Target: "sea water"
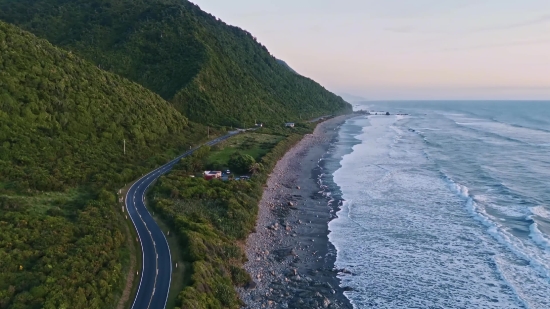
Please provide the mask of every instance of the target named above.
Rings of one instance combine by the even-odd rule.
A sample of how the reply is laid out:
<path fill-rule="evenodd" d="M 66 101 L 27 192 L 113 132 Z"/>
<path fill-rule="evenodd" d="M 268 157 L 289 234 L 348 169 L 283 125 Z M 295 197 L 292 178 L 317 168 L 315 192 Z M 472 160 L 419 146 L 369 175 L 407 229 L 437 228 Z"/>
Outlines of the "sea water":
<path fill-rule="evenodd" d="M 550 102 L 418 102 L 378 103 L 363 104 L 360 109 L 407 113 L 403 115 L 360 116 L 349 120 L 341 127 L 338 140 L 324 159 L 321 180 L 331 193 L 332 198 L 342 198 L 343 202 L 337 218 L 329 223 L 330 239 L 337 251 L 336 268 L 348 270 L 339 274 L 343 285 L 352 289 L 345 294 L 357 308 L 550 308 Z"/>

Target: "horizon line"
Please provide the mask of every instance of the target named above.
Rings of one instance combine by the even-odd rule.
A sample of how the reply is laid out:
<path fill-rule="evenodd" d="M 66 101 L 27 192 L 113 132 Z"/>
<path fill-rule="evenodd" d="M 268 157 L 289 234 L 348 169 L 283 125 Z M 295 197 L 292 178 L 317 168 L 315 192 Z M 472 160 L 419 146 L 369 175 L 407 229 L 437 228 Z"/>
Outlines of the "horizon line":
<path fill-rule="evenodd" d="M 484 102 L 491 101 L 500 102 L 504 101 L 509 102 L 550 102 L 550 98 L 548 99 L 372 99 L 368 99 L 357 101 L 354 103 L 365 102 L 370 102 L 393 101 L 409 102 L 430 101 L 436 101 L 457 102 L 463 102 L 482 101 L 486 101 Z"/>

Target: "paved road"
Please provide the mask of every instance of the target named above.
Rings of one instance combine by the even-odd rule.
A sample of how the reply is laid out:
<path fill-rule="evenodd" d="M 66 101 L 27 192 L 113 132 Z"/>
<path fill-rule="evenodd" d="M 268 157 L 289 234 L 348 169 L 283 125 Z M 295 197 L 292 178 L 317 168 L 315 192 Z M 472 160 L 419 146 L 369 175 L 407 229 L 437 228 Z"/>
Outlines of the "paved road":
<path fill-rule="evenodd" d="M 146 208 L 144 203 L 146 190 L 159 176 L 168 172 L 180 159 L 189 155 L 194 152 L 197 148 L 195 148 L 184 153 L 173 160 L 147 174 L 134 183 L 127 192 L 126 199 L 126 208 L 134 225 L 141 243 L 143 263 L 141 273 L 141 277 L 136 297 L 131 308 L 134 309 L 164 309 L 166 304 L 170 287 L 172 270 L 172 264 L 170 250 L 165 236 Z M 229 134 L 219 138 L 210 141 L 205 144 L 211 146 L 224 140 L 238 133 L 239 132 L 230 132 Z"/>
<path fill-rule="evenodd" d="M 321 116 L 313 119 L 307 120 L 307 122 L 318 122 L 316 121 L 322 120 L 326 118 L 333 116 L 331 115 L 323 115 L 325 116 Z"/>

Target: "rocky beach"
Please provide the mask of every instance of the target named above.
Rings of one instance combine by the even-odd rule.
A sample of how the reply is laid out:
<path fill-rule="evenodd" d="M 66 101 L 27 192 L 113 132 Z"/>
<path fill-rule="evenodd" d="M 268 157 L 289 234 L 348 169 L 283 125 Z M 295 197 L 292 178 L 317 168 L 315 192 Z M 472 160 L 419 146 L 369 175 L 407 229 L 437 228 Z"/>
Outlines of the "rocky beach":
<path fill-rule="evenodd" d="M 343 293 L 345 288 L 341 288 L 337 277 L 338 271 L 334 267 L 336 251 L 328 239 L 328 222 L 333 219 L 341 201 L 330 201 L 322 192 L 318 178 L 321 172 L 319 162 L 328 149 L 330 144 L 338 135 L 338 128 L 349 116 L 339 116 L 319 124 L 313 134 L 308 134 L 283 157 L 277 164 L 269 178 L 260 203 L 256 231 L 248 237 L 246 245 L 247 262 L 245 268 L 255 281 L 239 291 L 240 295 L 245 304 L 244 308 L 353 308 Z"/>

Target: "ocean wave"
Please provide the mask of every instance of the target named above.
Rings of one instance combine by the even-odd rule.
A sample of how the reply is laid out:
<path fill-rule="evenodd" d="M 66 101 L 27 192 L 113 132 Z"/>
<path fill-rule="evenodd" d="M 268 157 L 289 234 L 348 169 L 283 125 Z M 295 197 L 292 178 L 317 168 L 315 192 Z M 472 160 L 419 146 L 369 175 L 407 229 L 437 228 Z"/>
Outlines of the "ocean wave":
<path fill-rule="evenodd" d="M 353 146 L 353 154 L 339 161 L 341 170 L 335 173 L 335 180 L 350 201 L 344 201 L 338 218 L 330 223 L 331 241 L 338 249 L 338 266 L 352 271 L 354 275 L 343 275 L 341 284 L 354 288 L 346 296 L 356 301 L 357 306 L 371 308 L 425 308 L 431 306 L 441 308 L 550 308 L 550 217 L 547 188 L 544 184 L 550 162 L 544 148 L 549 146 L 550 135 L 490 122 L 481 115 L 479 120 L 472 115 L 447 113 L 446 117 L 431 107 L 416 114 L 425 115 L 389 124 L 390 117 L 371 119 L 372 128 L 363 127 L 362 132 L 342 130 L 346 143 L 342 143 L 338 153 L 349 146 L 356 137 L 362 145 Z M 390 125 L 404 131 L 402 138 L 398 136 L 400 132 Z"/>
<path fill-rule="evenodd" d="M 530 225 L 530 233 L 529 235 L 532 240 L 541 247 L 548 252 L 550 252 L 550 239 L 549 239 L 539 230 L 539 226 L 535 221 L 534 223 Z"/>
<path fill-rule="evenodd" d="M 514 280 L 510 275 L 516 270 L 508 270 L 506 266 L 510 264 L 501 257 L 495 256 L 494 260 L 496 268 L 502 280 L 506 282 L 510 282 Z M 525 308 L 530 309 L 529 303 L 526 300 L 527 296 L 523 292 L 521 289 L 519 289 L 513 285 L 509 284 L 510 287 L 516 296 L 517 299 Z"/>
<path fill-rule="evenodd" d="M 545 145 L 550 138 L 550 132 L 526 127 L 518 126 L 500 122 L 492 122 L 480 119 L 478 122 L 465 122 L 454 120 L 455 124 L 459 126 L 469 128 L 481 132 L 502 138 L 503 139 L 529 145 Z"/>
<path fill-rule="evenodd" d="M 531 214 L 535 215 L 541 218 L 548 220 L 550 220 L 550 211 L 548 210 L 543 206 L 534 206 L 536 207 L 531 207 L 530 210 Z"/>
<path fill-rule="evenodd" d="M 503 229 L 502 226 L 492 219 L 487 213 L 484 208 L 479 206 L 475 201 L 475 197 L 471 196 L 469 192 L 469 188 L 455 182 L 445 174 L 444 177 L 452 191 L 453 191 L 465 200 L 465 205 L 470 214 L 478 221 L 482 223 L 486 228 L 487 233 L 513 253 L 518 257 L 528 262 L 538 273 L 546 278 L 550 283 L 550 259 L 548 248 L 537 253 L 538 247 L 529 246 L 518 239 Z M 536 231 L 532 230 L 531 232 L 537 240 L 542 242 L 545 246 L 549 244 L 543 240 L 538 237 L 544 237 L 541 233 L 537 235 L 538 228 Z M 531 226 L 536 225 L 534 222 Z"/>
<path fill-rule="evenodd" d="M 491 118 L 492 121 L 505 125 L 508 125 L 516 128 L 525 129 L 543 132 L 548 133 L 550 133 L 550 130 L 545 129 L 540 127 L 536 128 L 531 126 L 527 126 L 519 124 L 503 122 L 495 118 Z M 528 117 L 529 121 L 540 124 L 545 125 L 549 124 L 548 123 L 548 122 L 537 120 L 533 118 L 529 118 Z"/>

